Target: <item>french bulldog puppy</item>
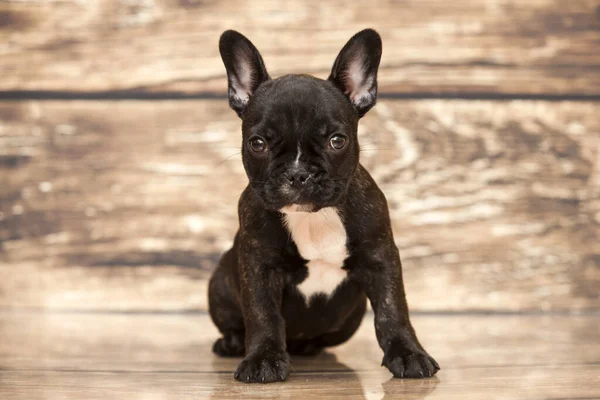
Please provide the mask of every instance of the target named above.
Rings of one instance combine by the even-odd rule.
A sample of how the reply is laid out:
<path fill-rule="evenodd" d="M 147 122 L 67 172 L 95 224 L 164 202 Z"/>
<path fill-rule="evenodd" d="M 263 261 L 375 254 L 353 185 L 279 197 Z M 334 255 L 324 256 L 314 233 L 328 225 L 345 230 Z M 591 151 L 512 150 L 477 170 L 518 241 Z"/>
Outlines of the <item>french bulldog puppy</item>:
<path fill-rule="evenodd" d="M 382 363 L 398 378 L 420 378 L 433 376 L 439 369 L 438 363 L 422 348 L 411 324 L 403 285 L 401 261 L 393 237 L 386 199 L 372 178 L 359 162 L 358 121 L 376 102 L 378 69 L 382 51 L 381 37 L 374 30 L 366 29 L 354 35 L 339 53 L 327 81 L 306 75 L 288 75 L 271 80 L 260 54 L 253 44 L 239 32 L 228 30 L 221 35 L 219 48 L 228 76 L 229 104 L 242 120 L 242 159 L 249 181 L 239 200 L 239 228 L 232 248 L 224 254 L 209 283 L 209 313 L 223 336 L 214 343 L 213 351 L 220 356 L 244 356 L 233 376 L 243 382 L 265 382 L 285 381 L 290 371 L 290 354 L 310 355 L 347 341 L 360 325 L 369 298 L 374 314 L 377 340 L 384 354 Z"/>

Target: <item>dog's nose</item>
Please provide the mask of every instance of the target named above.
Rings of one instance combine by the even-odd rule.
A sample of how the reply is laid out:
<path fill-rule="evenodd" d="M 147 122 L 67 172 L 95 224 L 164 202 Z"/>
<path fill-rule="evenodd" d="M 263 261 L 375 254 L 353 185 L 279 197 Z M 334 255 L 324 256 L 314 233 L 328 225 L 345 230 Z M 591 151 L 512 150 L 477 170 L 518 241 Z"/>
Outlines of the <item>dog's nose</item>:
<path fill-rule="evenodd" d="M 298 170 L 287 174 L 286 177 L 290 185 L 294 188 L 299 188 L 306 184 L 306 183 L 310 178 L 311 176 L 307 171 L 303 170 Z"/>

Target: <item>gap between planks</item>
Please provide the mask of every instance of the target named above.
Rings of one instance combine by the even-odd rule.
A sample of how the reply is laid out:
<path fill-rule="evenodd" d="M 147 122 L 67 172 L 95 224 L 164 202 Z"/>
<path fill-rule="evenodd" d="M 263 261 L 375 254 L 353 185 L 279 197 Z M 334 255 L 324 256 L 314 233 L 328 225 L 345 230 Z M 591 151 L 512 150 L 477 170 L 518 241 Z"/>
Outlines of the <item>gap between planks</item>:
<path fill-rule="evenodd" d="M 200 92 L 196 93 L 174 92 L 150 92 L 134 90 L 112 91 L 100 92 L 96 91 L 84 92 L 32 90 L 17 90 L 15 91 L 0 91 L 0 101 L 61 100 L 84 100 L 95 101 L 99 100 L 110 101 L 132 100 L 151 101 L 176 100 L 208 100 L 227 99 L 226 93 L 216 92 Z M 523 100 L 556 102 L 565 101 L 590 102 L 600 102 L 600 94 L 587 94 L 583 93 L 577 94 L 523 93 L 477 92 L 385 92 L 377 94 L 379 99 L 394 100 L 478 100 L 501 101 Z"/>

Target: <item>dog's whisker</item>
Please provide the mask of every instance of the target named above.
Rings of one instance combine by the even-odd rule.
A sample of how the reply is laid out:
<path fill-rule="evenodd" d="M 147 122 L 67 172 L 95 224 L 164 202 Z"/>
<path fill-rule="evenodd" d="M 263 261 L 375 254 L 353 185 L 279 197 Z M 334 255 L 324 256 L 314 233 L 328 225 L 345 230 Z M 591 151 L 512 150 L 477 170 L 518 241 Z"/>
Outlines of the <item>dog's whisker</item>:
<path fill-rule="evenodd" d="M 220 162 L 215 166 L 219 167 L 220 166 L 227 161 L 236 156 L 241 154 L 241 151 L 238 152 L 229 156 Z"/>
<path fill-rule="evenodd" d="M 365 151 L 396 151 L 396 149 L 382 148 L 362 148 L 358 151 L 362 152 Z"/>

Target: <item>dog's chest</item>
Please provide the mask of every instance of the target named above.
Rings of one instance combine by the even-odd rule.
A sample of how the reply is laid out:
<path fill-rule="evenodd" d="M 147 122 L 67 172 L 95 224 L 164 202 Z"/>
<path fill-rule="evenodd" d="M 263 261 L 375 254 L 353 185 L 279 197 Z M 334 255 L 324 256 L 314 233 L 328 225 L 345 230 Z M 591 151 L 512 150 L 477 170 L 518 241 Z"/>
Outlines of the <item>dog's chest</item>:
<path fill-rule="evenodd" d="M 302 258 L 307 259 L 308 277 L 296 287 L 304 295 L 307 301 L 313 295 L 319 293 L 331 295 L 347 276 L 346 271 L 342 269 L 343 264 L 348 255 L 346 246 L 347 238 L 345 228 L 336 209 L 329 207 L 313 213 L 298 212 L 286 214 L 284 218 L 288 230 Z"/>

